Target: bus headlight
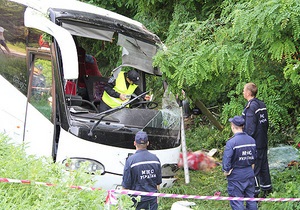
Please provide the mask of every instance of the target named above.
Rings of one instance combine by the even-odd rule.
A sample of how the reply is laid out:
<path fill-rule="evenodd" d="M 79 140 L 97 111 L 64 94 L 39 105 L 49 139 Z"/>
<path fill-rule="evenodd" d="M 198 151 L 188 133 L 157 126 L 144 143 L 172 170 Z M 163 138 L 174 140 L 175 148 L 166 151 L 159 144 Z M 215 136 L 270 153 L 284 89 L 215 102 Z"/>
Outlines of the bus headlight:
<path fill-rule="evenodd" d="M 179 169 L 177 164 L 166 164 L 162 165 L 162 177 L 166 178 L 170 178 L 175 176 L 175 175 L 178 170 Z"/>
<path fill-rule="evenodd" d="M 104 165 L 94 160 L 83 158 L 70 158 L 63 160 L 63 162 L 62 162 L 65 167 L 67 171 L 72 171 L 77 170 L 82 167 L 84 167 L 84 169 L 87 173 L 95 175 L 95 174 L 99 174 L 103 175 L 105 173 L 105 169 Z"/>

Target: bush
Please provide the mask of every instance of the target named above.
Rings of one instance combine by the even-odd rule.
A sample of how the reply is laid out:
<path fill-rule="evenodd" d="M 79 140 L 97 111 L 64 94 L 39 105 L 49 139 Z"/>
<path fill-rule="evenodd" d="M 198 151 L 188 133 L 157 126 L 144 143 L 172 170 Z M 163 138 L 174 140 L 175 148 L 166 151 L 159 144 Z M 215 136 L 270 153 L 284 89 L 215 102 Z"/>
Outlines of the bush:
<path fill-rule="evenodd" d="M 0 163 L 1 177 L 22 180 L 30 180 L 31 184 L 0 183 L 0 209 L 57 209 L 104 209 L 107 192 L 104 190 L 80 190 L 70 188 L 70 186 L 85 186 L 90 189 L 89 186 L 94 186 L 90 175 L 80 170 L 71 172 L 67 174 L 64 171 L 61 164 L 53 163 L 51 158 L 37 158 L 33 156 L 26 156 L 24 149 L 24 145 L 14 145 L 9 142 L 9 138 L 2 134 L 0 134 L 0 155 L 1 159 Z M 130 197 L 122 194 L 119 199 L 119 203 L 127 209 L 129 209 L 132 204 Z M 54 184 L 56 186 L 46 186 L 33 183 L 36 182 L 35 181 Z M 118 206 L 112 206 L 112 209 L 118 209 Z"/>
<path fill-rule="evenodd" d="M 286 170 L 282 171 L 273 171 L 272 175 L 273 189 L 273 193 L 270 194 L 269 197 L 280 198 L 299 198 L 300 196 L 300 184 L 299 169 L 298 165 L 284 169 Z M 279 209 L 292 210 L 300 209 L 300 205 L 299 202 L 262 202 L 260 206 L 260 209 L 264 210 L 275 210 Z"/>

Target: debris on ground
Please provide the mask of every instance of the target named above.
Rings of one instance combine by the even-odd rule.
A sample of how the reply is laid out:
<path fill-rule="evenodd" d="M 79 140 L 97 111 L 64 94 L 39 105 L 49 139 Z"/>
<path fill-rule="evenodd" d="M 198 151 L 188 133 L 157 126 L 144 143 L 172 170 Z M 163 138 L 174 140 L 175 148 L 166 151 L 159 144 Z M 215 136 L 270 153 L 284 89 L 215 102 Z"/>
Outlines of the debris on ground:
<path fill-rule="evenodd" d="M 299 164 L 300 164 L 298 161 L 294 160 L 293 160 L 289 163 L 288 163 L 287 167 L 290 168 L 294 168 L 292 167 L 299 168 Z"/>
<path fill-rule="evenodd" d="M 268 156 L 269 166 L 270 170 L 274 169 L 279 170 L 283 170 L 289 166 L 289 164 L 295 163 L 298 161 L 300 161 L 299 156 L 299 150 L 292 146 L 279 145 L 281 146 L 271 148 L 270 147 Z"/>
<path fill-rule="evenodd" d="M 212 157 L 217 151 L 218 150 L 214 149 L 208 152 L 206 152 L 201 150 L 193 152 L 189 151 L 188 153 L 187 151 L 187 158 L 188 166 L 190 170 L 197 170 L 208 171 L 214 168 L 218 165 L 217 161 Z M 178 165 L 179 168 L 183 168 L 183 155 L 184 154 L 180 153 L 180 159 Z"/>
<path fill-rule="evenodd" d="M 174 203 L 173 203 L 171 207 L 171 210 L 186 210 L 191 209 L 190 207 L 197 205 L 193 202 L 185 201 L 178 201 Z"/>

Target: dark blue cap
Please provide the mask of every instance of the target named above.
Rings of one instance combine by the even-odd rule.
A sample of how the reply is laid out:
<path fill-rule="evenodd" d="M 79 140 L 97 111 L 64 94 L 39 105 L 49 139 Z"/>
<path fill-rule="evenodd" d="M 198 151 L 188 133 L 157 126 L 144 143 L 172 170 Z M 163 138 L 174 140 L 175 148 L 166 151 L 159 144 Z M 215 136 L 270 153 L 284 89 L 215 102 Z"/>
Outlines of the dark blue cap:
<path fill-rule="evenodd" d="M 229 119 L 229 122 L 231 122 L 236 125 L 239 126 L 243 126 L 245 123 L 245 121 L 243 117 L 241 116 L 234 116 L 234 117 Z"/>
<path fill-rule="evenodd" d="M 135 140 L 137 144 L 146 144 L 148 141 L 148 137 L 147 133 L 143 131 L 138 131 L 140 132 L 137 132 L 135 136 Z"/>
<path fill-rule="evenodd" d="M 134 70 L 130 70 L 127 74 L 127 76 L 134 84 L 138 85 L 139 80 L 140 78 L 139 77 L 139 73 L 138 72 Z"/>
<path fill-rule="evenodd" d="M 35 67 L 42 71 L 43 70 L 43 66 L 41 64 L 37 64 L 36 66 L 35 64 Z"/>

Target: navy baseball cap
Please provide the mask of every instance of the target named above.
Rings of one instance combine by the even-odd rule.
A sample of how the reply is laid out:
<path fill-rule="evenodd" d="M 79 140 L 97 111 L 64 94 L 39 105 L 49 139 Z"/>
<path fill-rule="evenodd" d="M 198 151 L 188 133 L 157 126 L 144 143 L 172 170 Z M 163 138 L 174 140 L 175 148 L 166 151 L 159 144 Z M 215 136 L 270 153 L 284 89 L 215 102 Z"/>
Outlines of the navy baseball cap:
<path fill-rule="evenodd" d="M 148 141 L 148 136 L 146 132 L 142 131 L 138 131 L 135 136 L 135 140 L 137 144 L 146 144 Z"/>
<path fill-rule="evenodd" d="M 139 74 L 138 72 L 134 70 L 130 70 L 127 74 L 127 76 L 134 84 L 138 85 L 139 79 L 140 79 Z"/>
<path fill-rule="evenodd" d="M 234 116 L 234 117 L 229 119 L 229 122 L 231 122 L 236 125 L 239 126 L 243 126 L 245 123 L 245 121 L 243 117 L 241 116 Z"/>
<path fill-rule="evenodd" d="M 41 64 L 37 64 L 35 67 L 42 71 L 43 70 L 43 66 Z"/>

